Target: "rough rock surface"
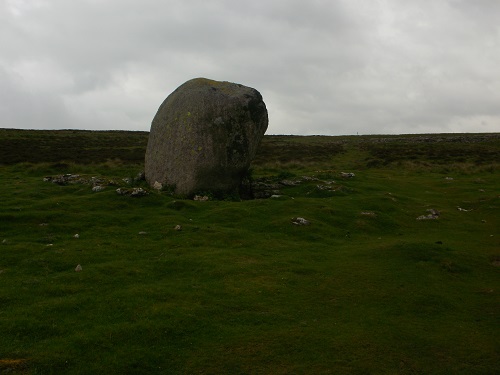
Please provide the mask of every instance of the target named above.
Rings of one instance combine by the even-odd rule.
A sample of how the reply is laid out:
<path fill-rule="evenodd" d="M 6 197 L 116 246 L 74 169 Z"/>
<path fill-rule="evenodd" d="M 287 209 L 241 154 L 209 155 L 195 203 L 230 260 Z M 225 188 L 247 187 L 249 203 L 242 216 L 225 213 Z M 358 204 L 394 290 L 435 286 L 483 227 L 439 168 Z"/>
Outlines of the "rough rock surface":
<path fill-rule="evenodd" d="M 220 193 L 229 193 L 237 190 L 246 174 L 268 125 L 267 109 L 258 90 L 234 83 L 215 81 L 203 78 L 196 78 L 183 84 L 167 97 L 160 107 L 152 122 L 145 158 L 145 177 L 150 186 L 154 186 L 156 182 L 174 189 L 175 194 L 191 196 L 198 192 L 210 191 Z"/>

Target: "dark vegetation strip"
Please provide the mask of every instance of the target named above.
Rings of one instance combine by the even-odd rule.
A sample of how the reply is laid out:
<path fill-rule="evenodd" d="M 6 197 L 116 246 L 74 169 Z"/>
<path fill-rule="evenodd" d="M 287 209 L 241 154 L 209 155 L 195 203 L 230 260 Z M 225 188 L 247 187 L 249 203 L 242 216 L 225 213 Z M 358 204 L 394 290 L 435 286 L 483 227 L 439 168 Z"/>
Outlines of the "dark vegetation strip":
<path fill-rule="evenodd" d="M 418 160 L 442 164 L 457 162 L 469 162 L 479 164 L 491 163 L 500 160 L 500 133 L 481 134 L 445 134 L 423 135 L 371 136 L 309 136 L 265 135 L 253 165 L 261 165 L 271 161 L 286 163 L 299 161 L 303 163 L 315 163 L 329 160 L 350 150 L 364 152 L 364 161 L 367 167 L 382 166 L 397 162 Z M 76 130 L 34 130 L 0 129 L 0 165 L 11 165 L 23 162 L 33 163 L 44 162 L 53 163 L 70 162 L 82 164 L 92 164 L 105 162 L 109 160 L 120 160 L 127 163 L 139 164 L 143 163 L 149 133 L 142 131 L 98 131 Z"/>

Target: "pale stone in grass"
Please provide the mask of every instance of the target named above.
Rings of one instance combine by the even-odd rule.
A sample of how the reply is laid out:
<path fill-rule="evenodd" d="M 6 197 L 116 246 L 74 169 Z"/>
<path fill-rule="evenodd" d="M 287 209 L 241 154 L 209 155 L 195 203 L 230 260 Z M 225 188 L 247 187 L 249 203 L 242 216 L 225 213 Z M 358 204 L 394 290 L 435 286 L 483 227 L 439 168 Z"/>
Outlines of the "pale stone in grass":
<path fill-rule="evenodd" d="M 163 186 L 160 182 L 156 181 L 155 181 L 153 185 L 153 188 L 156 190 L 160 190 L 164 187 Z"/>
<path fill-rule="evenodd" d="M 73 237 L 77 239 L 79 238 L 79 234 L 75 234 Z"/>
<path fill-rule="evenodd" d="M 182 229 L 181 225 L 177 225 L 173 228 L 177 231 L 181 231 Z"/>
<path fill-rule="evenodd" d="M 152 122 L 145 158 L 145 180 L 152 186 L 157 182 L 172 188 L 174 193 L 186 196 L 192 196 L 198 192 L 233 193 L 239 188 L 268 126 L 268 117 L 267 110 L 260 93 L 255 89 L 234 83 L 215 81 L 203 78 L 196 78 L 183 84 L 167 97 L 160 107 Z"/>
<path fill-rule="evenodd" d="M 76 272 L 78 272 L 82 271 L 82 266 L 79 264 L 78 264 L 75 269 Z"/>
<path fill-rule="evenodd" d="M 355 174 L 351 172 L 345 173 L 347 172 L 341 172 L 341 177 L 346 178 L 351 178 L 355 177 Z"/>
<path fill-rule="evenodd" d="M 427 215 L 422 215 L 418 217 L 417 216 L 417 220 L 436 220 L 439 218 L 440 214 L 441 213 L 437 210 L 433 209 L 429 209 L 426 211 L 430 213 Z"/>
<path fill-rule="evenodd" d="M 208 198 L 210 197 L 206 196 L 195 195 L 193 198 L 194 201 L 207 201 L 210 199 Z"/>
<path fill-rule="evenodd" d="M 292 218 L 292 223 L 296 225 L 304 226 L 306 225 L 310 225 L 310 223 L 307 219 L 300 217 L 294 217 L 296 218 Z"/>
<path fill-rule="evenodd" d="M 148 191 L 142 188 L 129 188 L 131 189 L 123 188 L 119 188 L 115 190 L 118 195 L 122 195 L 134 197 L 140 197 L 148 195 L 149 193 Z"/>

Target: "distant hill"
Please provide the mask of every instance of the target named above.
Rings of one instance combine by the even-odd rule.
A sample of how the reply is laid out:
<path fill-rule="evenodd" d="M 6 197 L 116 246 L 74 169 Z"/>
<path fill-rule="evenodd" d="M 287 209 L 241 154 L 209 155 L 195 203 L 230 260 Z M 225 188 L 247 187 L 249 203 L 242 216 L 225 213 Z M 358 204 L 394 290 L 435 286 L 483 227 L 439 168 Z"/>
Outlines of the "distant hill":
<path fill-rule="evenodd" d="M 370 135 L 356 136 L 306 136 L 284 135 L 266 135 L 253 165 L 262 165 L 270 162 L 289 163 L 314 163 L 327 162 L 347 152 L 356 152 L 367 167 L 385 165 L 396 162 L 422 160 L 438 163 L 463 162 L 488 163 L 500 160 L 500 133 L 479 133 L 473 134 Z M 35 163 L 44 162 L 54 163 L 61 162 L 72 162 L 82 164 L 93 164 L 117 159 L 127 163 L 143 164 L 149 132 L 139 131 L 100 131 L 78 130 L 34 130 L 0 129 L 0 164 L 7 165 L 23 162 Z"/>

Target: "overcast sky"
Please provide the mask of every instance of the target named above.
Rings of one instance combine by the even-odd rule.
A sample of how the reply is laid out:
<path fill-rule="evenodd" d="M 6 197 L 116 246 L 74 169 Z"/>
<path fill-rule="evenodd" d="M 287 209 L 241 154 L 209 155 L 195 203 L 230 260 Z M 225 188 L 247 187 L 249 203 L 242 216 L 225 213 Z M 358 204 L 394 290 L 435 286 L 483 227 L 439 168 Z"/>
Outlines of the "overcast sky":
<path fill-rule="evenodd" d="M 500 131 L 500 0 L 116 0 L 0 0 L 0 127 L 36 129 L 149 130 L 152 119 L 163 100 L 182 83 L 196 77 L 235 82 L 255 88 L 261 92 L 269 112 L 268 134 L 385 134 Z"/>

